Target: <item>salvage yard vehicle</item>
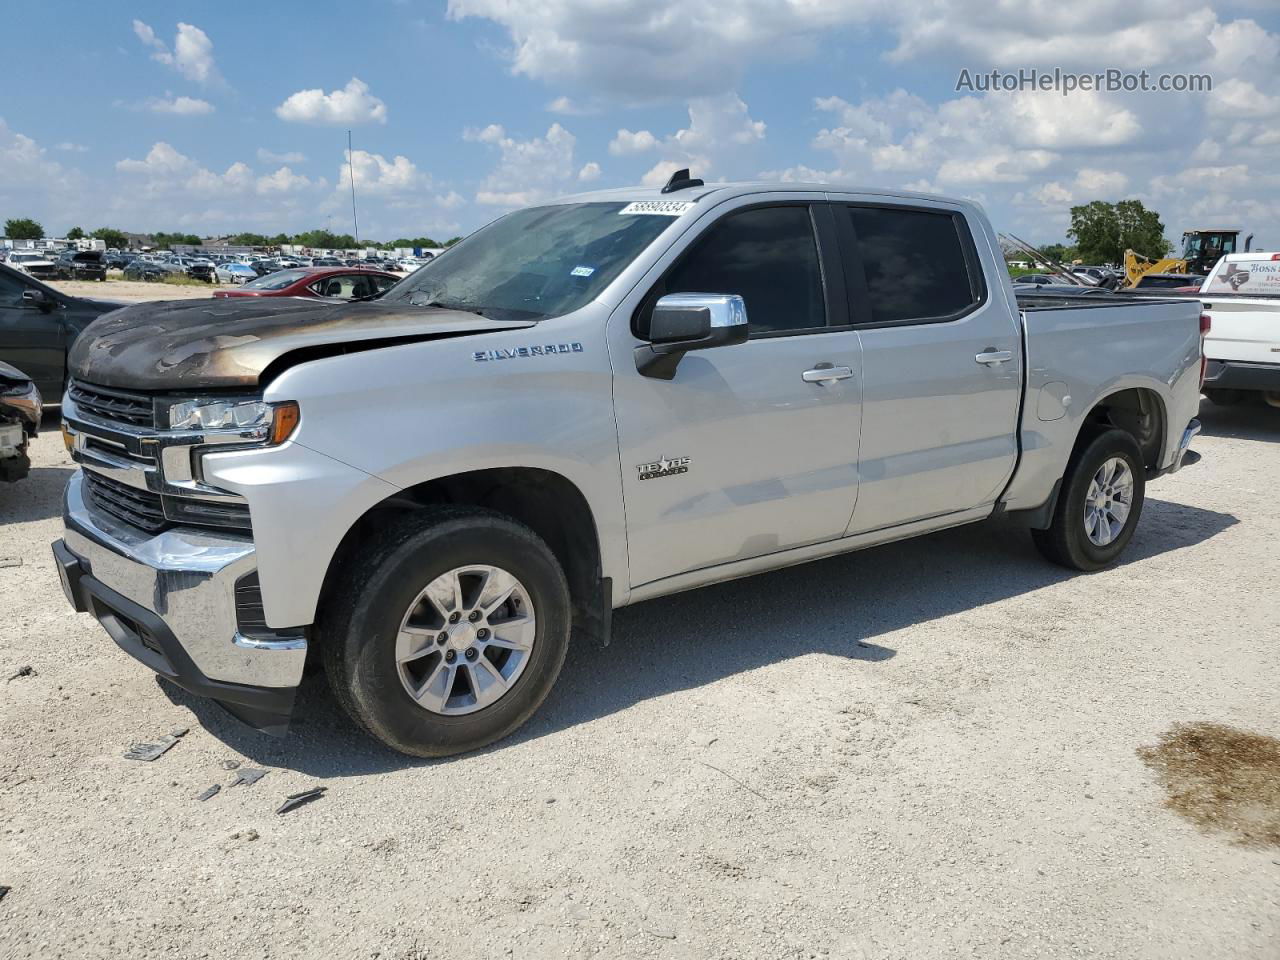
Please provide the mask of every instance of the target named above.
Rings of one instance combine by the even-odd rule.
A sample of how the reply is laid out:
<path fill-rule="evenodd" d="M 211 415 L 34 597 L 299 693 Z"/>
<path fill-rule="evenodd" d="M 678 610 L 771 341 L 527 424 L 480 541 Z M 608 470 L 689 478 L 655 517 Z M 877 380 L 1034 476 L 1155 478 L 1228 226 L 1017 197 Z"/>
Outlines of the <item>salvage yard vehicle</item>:
<path fill-rule="evenodd" d="M 1224 256 L 1198 293 L 1205 310 L 1212 318 L 1212 328 L 1205 345 L 1207 360 L 1206 396 L 1215 404 L 1234 404 L 1251 395 L 1260 396 L 1271 406 L 1280 408 L 1280 254 L 1255 252 Z"/>
<path fill-rule="evenodd" d="M 372 301 L 328 306 L 293 298 L 138 304 L 104 318 L 76 343 L 65 429 L 78 469 L 65 490 L 65 536 L 52 546 L 68 601 L 97 618 L 117 644 L 173 683 L 216 700 L 258 728 L 284 732 L 309 651 L 320 657 L 340 704 L 370 734 L 403 753 L 435 757 L 477 748 L 513 732 L 542 704 L 563 665 L 570 638 L 606 640 L 614 607 L 1005 514 L 1023 519 L 1046 558 L 1079 571 L 1114 564 L 1135 533 L 1148 480 L 1178 469 L 1197 429 L 1203 331 L 1198 302 L 1046 291 L 1015 299 L 995 233 L 977 204 L 929 196 L 807 184 L 705 184 L 680 170 L 665 187 L 604 190 L 520 210 L 492 222 Z"/>
<path fill-rule="evenodd" d="M 61 278 L 67 279 L 105 282 L 108 265 L 104 253 L 97 251 L 81 251 L 69 250 L 60 255 L 57 264 Z"/>
<path fill-rule="evenodd" d="M 61 401 L 67 372 L 67 355 L 73 341 L 97 317 L 121 306 L 121 302 L 72 296 L 0 264 L 0 360 L 15 365 L 31 378 L 47 403 L 56 404 Z"/>
<path fill-rule="evenodd" d="M 31 378 L 10 364 L 0 361 L 0 482 L 13 482 L 25 478 L 30 471 L 29 443 L 38 433 L 43 407 L 41 394 Z"/>
<path fill-rule="evenodd" d="M 40 280 L 50 280 L 57 279 L 59 275 L 59 269 L 56 262 L 43 253 L 39 253 L 23 251 L 12 251 L 6 261 L 7 265 L 16 271 Z"/>
<path fill-rule="evenodd" d="M 304 297 L 343 300 L 372 298 L 386 290 L 402 279 L 392 274 L 361 268 L 325 268 L 307 267 L 276 272 L 250 281 L 238 289 L 222 290 L 213 293 L 214 298 Z"/>

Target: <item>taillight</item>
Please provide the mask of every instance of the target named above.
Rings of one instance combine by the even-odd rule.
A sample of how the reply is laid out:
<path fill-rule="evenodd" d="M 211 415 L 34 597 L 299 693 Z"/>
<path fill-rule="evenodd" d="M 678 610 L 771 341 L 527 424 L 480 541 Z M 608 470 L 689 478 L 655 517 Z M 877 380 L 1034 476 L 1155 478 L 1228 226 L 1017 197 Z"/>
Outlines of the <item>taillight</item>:
<path fill-rule="evenodd" d="M 1200 377 L 1200 388 L 1203 389 L 1206 380 L 1207 370 L 1207 358 L 1205 354 L 1205 340 L 1211 329 L 1212 323 L 1212 316 L 1208 313 L 1202 313 L 1200 316 L 1200 340 L 1201 354 Z"/>

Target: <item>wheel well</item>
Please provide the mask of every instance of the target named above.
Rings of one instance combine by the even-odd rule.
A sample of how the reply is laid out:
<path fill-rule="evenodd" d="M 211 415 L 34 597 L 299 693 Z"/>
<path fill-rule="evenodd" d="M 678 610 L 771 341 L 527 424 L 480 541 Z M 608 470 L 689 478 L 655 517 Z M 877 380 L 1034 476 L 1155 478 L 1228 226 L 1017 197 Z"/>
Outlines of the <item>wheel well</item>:
<path fill-rule="evenodd" d="M 1142 452 L 1143 462 L 1150 474 L 1160 468 L 1166 435 L 1163 401 L 1155 391 L 1143 388 L 1131 388 L 1111 394 L 1099 401 L 1088 414 L 1076 443 L 1077 448 L 1099 429 L 1117 428 L 1132 434 Z"/>
<path fill-rule="evenodd" d="M 438 504 L 485 507 L 528 526 L 547 543 L 564 570 L 573 602 L 575 622 L 594 634 L 607 632 L 611 600 L 603 583 L 599 540 L 590 507 L 580 490 L 562 474 L 535 468 L 497 468 L 461 473 L 428 481 L 406 489 L 372 507 L 347 531 L 328 567 L 324 585 L 326 595 L 337 573 L 373 532 L 424 506 Z"/>

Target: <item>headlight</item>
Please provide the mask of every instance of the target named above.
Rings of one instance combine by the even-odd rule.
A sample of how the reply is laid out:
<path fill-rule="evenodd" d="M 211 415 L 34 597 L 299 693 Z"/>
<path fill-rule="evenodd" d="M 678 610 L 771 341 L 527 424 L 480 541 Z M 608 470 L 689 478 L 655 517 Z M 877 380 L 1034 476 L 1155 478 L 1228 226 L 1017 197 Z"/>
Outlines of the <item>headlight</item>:
<path fill-rule="evenodd" d="M 30 423 L 33 430 L 37 428 L 42 416 L 42 395 L 33 383 L 27 382 L 9 386 L 0 391 L 0 405 L 19 411 Z"/>
<path fill-rule="evenodd" d="M 282 443 L 292 434 L 300 419 L 298 404 L 292 401 L 274 404 L 257 400 L 190 400 L 170 405 L 168 412 L 169 428 L 175 430 L 234 430 L 251 434 L 256 439 L 267 439 L 272 445 Z"/>

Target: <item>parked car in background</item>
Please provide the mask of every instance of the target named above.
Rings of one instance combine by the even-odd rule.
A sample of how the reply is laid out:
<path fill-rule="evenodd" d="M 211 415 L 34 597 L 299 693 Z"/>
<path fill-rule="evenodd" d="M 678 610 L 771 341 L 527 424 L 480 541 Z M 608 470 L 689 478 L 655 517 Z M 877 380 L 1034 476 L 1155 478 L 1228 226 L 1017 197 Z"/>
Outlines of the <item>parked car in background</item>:
<path fill-rule="evenodd" d="M 1139 290 L 1148 290 L 1155 289 L 1174 290 L 1180 288 L 1184 291 L 1199 291 L 1206 277 L 1193 274 L 1151 273 L 1141 277 L 1132 289 Z"/>
<path fill-rule="evenodd" d="M 1251 396 L 1260 396 L 1271 406 L 1280 408 L 1280 254 L 1253 252 L 1226 255 L 1220 259 L 1198 293 L 1204 309 L 1211 318 L 1211 329 L 1205 342 L 1206 366 L 1205 394 L 1216 404 L 1231 404 Z"/>
<path fill-rule="evenodd" d="M 4 265 L 0 265 L 0 360 L 15 366 L 31 378 L 47 403 L 60 403 L 66 374 L 66 355 L 77 335 L 97 317 L 121 306 L 120 302 L 71 296 Z"/>
<path fill-rule="evenodd" d="M 169 277 L 186 275 L 186 270 L 181 265 L 163 260 L 140 258 L 134 260 L 123 269 L 123 279 L 151 282 L 163 280 Z"/>
<path fill-rule="evenodd" d="M 347 265 L 344 261 L 335 257 L 318 257 L 311 259 L 310 266 L 317 267 L 342 267 Z"/>
<path fill-rule="evenodd" d="M 106 254 L 104 259 L 108 268 L 113 269 L 123 269 L 137 257 L 129 253 L 115 252 Z"/>
<path fill-rule="evenodd" d="M 37 435 L 43 410 L 43 401 L 39 390 L 31 378 L 10 364 L 0 361 L 0 482 L 12 482 L 25 478 L 30 471 L 29 441 Z"/>
<path fill-rule="evenodd" d="M 227 262 L 217 266 L 215 270 L 215 277 L 218 282 L 235 283 L 246 283 L 257 279 L 258 275 L 254 268 L 247 264 L 235 262 Z"/>
<path fill-rule="evenodd" d="M 358 300 L 377 296 L 402 279 L 394 274 L 364 269 L 311 267 L 279 271 L 245 284 L 239 288 L 215 291 L 213 297 L 218 298 L 251 297 L 306 297 L 339 300 Z"/>
<path fill-rule="evenodd" d="M 1015 284 L 1050 285 L 1075 286 L 1070 281 L 1056 274 L 1029 274 L 1011 278 Z"/>
<path fill-rule="evenodd" d="M 108 267 L 105 254 L 99 251 L 81 251 L 69 250 L 60 255 L 58 262 L 59 272 L 63 279 L 105 281 Z"/>
<path fill-rule="evenodd" d="M 15 250 L 10 253 L 6 262 L 9 267 L 34 278 L 47 281 L 57 279 L 59 272 L 56 262 L 42 253 Z"/>
<path fill-rule="evenodd" d="M 203 258 L 184 256 L 176 256 L 169 258 L 168 262 L 179 266 L 189 278 L 211 283 L 215 282 L 214 265 L 208 260 Z"/>

